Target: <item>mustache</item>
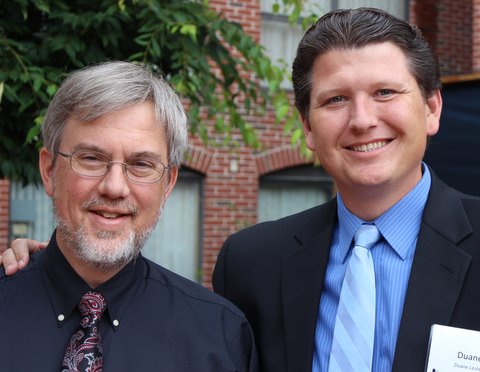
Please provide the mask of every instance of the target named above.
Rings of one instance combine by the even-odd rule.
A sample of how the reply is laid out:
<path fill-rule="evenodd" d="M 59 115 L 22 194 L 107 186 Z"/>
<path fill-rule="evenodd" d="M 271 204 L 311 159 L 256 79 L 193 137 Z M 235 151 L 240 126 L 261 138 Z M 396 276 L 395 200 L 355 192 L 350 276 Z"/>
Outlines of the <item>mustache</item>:
<path fill-rule="evenodd" d="M 95 198 L 90 200 L 83 202 L 81 206 L 82 209 L 88 209 L 96 207 L 105 206 L 110 208 L 119 209 L 126 211 L 131 214 L 135 217 L 138 213 L 138 209 L 135 205 L 128 202 L 124 200 L 107 200 L 103 198 Z"/>

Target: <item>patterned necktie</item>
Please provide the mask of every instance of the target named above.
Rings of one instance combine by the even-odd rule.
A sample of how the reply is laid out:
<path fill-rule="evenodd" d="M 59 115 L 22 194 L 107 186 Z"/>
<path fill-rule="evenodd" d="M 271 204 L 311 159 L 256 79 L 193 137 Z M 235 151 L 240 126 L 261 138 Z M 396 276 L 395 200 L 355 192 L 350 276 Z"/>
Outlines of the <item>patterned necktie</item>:
<path fill-rule="evenodd" d="M 88 291 L 82 298 L 78 306 L 78 308 L 82 316 L 79 326 L 71 338 L 64 357 L 61 372 L 101 372 L 103 369 L 103 362 L 101 338 L 99 332 L 98 323 L 106 307 L 106 303 L 104 297 L 98 292 Z"/>
<path fill-rule="evenodd" d="M 370 250 L 380 238 L 380 233 L 375 225 L 369 224 L 363 224 L 357 231 L 354 237 L 355 244 L 347 268 L 341 291 L 335 324 L 329 367 L 329 372 L 353 371 L 360 372 L 370 372 L 372 367 L 375 324 L 375 275 L 372 255 Z"/>

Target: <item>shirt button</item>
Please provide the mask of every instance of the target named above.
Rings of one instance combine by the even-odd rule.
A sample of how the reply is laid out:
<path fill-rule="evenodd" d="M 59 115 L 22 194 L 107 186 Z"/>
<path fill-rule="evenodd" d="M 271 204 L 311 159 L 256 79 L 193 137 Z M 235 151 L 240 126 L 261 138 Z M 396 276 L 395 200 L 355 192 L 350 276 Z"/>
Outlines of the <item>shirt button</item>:
<path fill-rule="evenodd" d="M 64 322 L 65 316 L 63 314 L 59 314 L 57 318 L 58 320 L 62 322 L 63 320 Z"/>
<path fill-rule="evenodd" d="M 113 321 L 113 325 L 116 327 L 120 326 L 119 325 L 119 321 L 116 319 L 114 320 Z"/>

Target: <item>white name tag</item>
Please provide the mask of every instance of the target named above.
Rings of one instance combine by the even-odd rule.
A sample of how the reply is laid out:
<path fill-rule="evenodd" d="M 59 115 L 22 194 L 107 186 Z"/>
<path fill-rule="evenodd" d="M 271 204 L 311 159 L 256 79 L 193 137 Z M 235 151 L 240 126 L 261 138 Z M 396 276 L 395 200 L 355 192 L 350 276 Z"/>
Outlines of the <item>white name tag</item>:
<path fill-rule="evenodd" d="M 480 332 L 476 331 L 446 326 L 434 324 L 431 329 L 429 347 L 425 372 L 447 372 L 480 371 Z"/>

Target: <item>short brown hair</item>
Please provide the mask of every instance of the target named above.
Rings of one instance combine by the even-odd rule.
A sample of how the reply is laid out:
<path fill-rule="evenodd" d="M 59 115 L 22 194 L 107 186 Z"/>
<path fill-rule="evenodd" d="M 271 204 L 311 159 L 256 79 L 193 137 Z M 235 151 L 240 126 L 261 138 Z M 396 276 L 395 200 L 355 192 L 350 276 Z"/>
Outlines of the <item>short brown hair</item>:
<path fill-rule="evenodd" d="M 391 42 L 400 48 L 406 56 L 409 63 L 409 68 L 416 80 L 425 98 L 431 97 L 434 91 L 441 88 L 439 66 L 438 61 L 430 46 L 418 28 L 382 10 L 374 8 L 357 8 L 359 9 L 337 10 L 327 13 L 308 29 L 299 44 L 296 57 L 293 63 L 292 77 L 295 96 L 295 104 L 302 117 L 308 118 L 312 85 L 312 73 L 313 65 L 317 57 L 334 49 L 347 49 L 360 48 L 373 43 Z"/>

